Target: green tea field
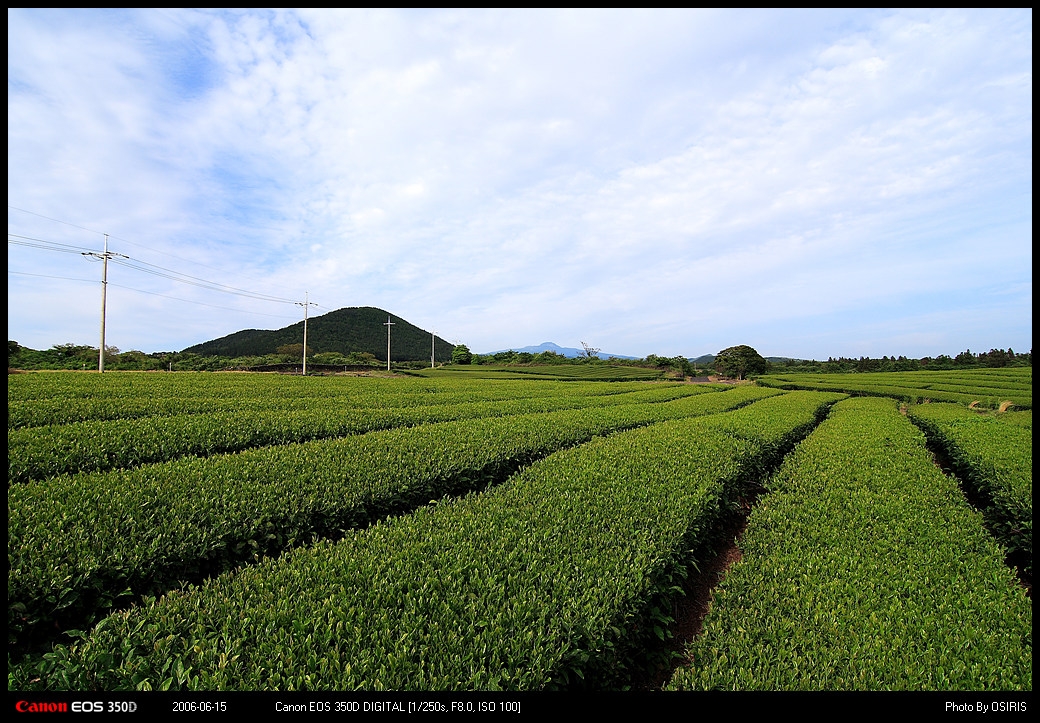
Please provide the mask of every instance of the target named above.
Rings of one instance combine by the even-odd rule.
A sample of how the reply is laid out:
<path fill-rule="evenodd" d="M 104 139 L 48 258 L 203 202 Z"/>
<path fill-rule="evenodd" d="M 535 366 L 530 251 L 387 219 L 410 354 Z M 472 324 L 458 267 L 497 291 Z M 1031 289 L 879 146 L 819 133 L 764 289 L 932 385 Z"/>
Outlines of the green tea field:
<path fill-rule="evenodd" d="M 307 377 L 266 374 L 41 372 L 9 375 L 8 602 L 9 691 L 622 691 L 654 685 L 659 691 L 1031 691 L 1031 370 L 965 372 L 958 378 L 858 375 L 763 379 L 760 384 L 698 384 L 606 374 L 602 380 L 543 379 L 537 374 L 436 374 L 395 377 Z M 747 519 L 736 562 L 718 581 L 699 635 L 677 639 L 682 598 L 738 520 Z"/>

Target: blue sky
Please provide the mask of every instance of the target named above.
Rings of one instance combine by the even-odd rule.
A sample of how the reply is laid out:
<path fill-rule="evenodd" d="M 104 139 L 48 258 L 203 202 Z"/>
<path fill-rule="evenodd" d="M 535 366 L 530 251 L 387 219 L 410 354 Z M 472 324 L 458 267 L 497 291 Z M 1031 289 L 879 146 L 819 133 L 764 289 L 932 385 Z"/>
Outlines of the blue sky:
<path fill-rule="evenodd" d="M 768 356 L 930 356 L 996 348 L 1031 349 L 1032 10 L 672 11 L 437 11 L 8 9 L 8 338 L 37 350 L 64 343 L 99 344 L 101 263 L 81 252 L 104 248 L 131 258 L 108 266 L 106 343 L 124 350 L 172 351 L 247 328 L 278 329 L 301 319 L 305 294 L 313 317 L 345 306 L 376 306 L 479 352 L 551 342 L 570 347 L 593 346 L 625 355 L 695 356 L 746 343 Z"/>

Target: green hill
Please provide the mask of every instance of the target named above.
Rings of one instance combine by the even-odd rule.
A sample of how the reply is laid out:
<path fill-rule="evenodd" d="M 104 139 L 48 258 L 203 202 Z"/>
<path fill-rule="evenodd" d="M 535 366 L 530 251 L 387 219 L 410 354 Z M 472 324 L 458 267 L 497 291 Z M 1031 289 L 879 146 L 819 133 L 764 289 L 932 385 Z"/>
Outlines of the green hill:
<path fill-rule="evenodd" d="M 431 333 L 383 310 L 371 307 L 348 307 L 310 318 L 307 323 L 307 345 L 311 353 L 336 352 L 345 355 L 355 352 L 369 352 L 382 361 L 386 359 L 387 336 L 385 323 L 389 317 L 394 324 L 391 333 L 391 361 L 406 361 L 429 360 L 431 355 Z M 241 357 L 274 354 L 279 346 L 303 343 L 303 320 L 278 330 L 248 329 L 186 348 L 182 352 L 210 356 Z M 453 344 L 436 336 L 435 341 L 435 359 L 440 362 L 450 361 Z"/>

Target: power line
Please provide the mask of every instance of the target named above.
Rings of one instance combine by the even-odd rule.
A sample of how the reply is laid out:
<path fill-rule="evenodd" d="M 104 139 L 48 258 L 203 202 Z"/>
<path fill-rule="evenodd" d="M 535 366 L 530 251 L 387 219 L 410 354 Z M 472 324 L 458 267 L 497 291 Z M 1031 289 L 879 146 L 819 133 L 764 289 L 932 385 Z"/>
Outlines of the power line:
<path fill-rule="evenodd" d="M 9 238 L 9 244 L 19 245 L 68 253 L 81 253 L 92 250 L 90 248 L 48 241 L 41 239 L 13 234 L 9 233 L 9 237 L 13 237 L 20 240 L 13 240 Z"/>
<path fill-rule="evenodd" d="M 187 259 L 143 244 L 137 243 L 121 237 L 111 235 L 111 239 L 123 242 L 156 253 L 189 263 L 205 267 L 223 273 L 223 270 L 200 262 L 195 260 Z M 101 232 L 31 211 L 10 205 L 7 208 L 32 215 L 51 221 L 89 232 L 103 235 L 103 232 Z M 281 300 L 287 303 L 295 303 L 295 300 Z M 268 228 L 256 226 L 255 228 Z"/>
<path fill-rule="evenodd" d="M 109 257 L 113 262 L 141 272 L 155 275 L 160 277 L 210 290 L 242 296 L 268 302 L 292 304 L 299 303 L 292 299 L 254 292 L 224 284 L 207 280 L 119 254 L 119 258 L 113 256 Z M 67 253 L 75 253 L 102 258 L 97 253 L 88 248 L 9 233 L 9 244 L 19 245 Z"/>
<path fill-rule="evenodd" d="M 48 278 L 62 280 L 66 280 L 90 283 L 96 283 L 96 279 L 80 279 L 76 278 L 59 276 L 38 274 L 9 270 L 8 273 L 13 274 L 38 277 L 43 278 Z"/>
<path fill-rule="evenodd" d="M 8 205 L 8 208 L 49 220 L 93 233 L 103 233 L 64 221 L 56 219 L 34 212 Z"/>
<path fill-rule="evenodd" d="M 269 314 L 215 305 L 197 301 L 179 298 L 113 283 L 109 284 L 115 287 L 133 291 L 139 293 L 146 294 L 188 303 L 241 313 L 250 314 L 282 319 L 295 319 L 295 317 L 280 315 Z"/>
<path fill-rule="evenodd" d="M 295 319 L 295 317 L 284 315 L 269 314 L 230 307 L 226 307 L 167 295 L 109 282 L 110 286 L 135 292 L 159 297 L 167 299 L 241 313 L 283 319 Z M 8 274 L 20 275 L 88 283 L 97 283 L 96 279 L 83 279 L 77 278 L 8 270 Z M 320 306 L 312 302 L 310 303 L 314 306 Z"/>
<path fill-rule="evenodd" d="M 269 302 L 294 304 L 299 302 L 291 299 L 253 292 L 224 284 L 213 282 L 138 260 L 132 259 L 126 261 L 120 260 L 114 262 L 135 270 L 213 291 L 232 294 Z"/>
<path fill-rule="evenodd" d="M 92 249 L 16 234 L 9 233 L 9 244 L 65 253 L 74 253 L 103 262 L 101 324 L 101 339 L 99 349 L 99 372 L 104 372 L 104 353 L 107 282 L 107 269 L 109 261 L 134 270 L 207 290 L 236 295 L 265 302 L 294 304 L 304 306 L 305 315 L 304 331 L 303 370 L 306 374 L 307 309 L 311 306 L 325 308 L 306 299 L 302 303 L 292 299 L 247 290 L 183 273 L 108 250 L 109 234 L 105 233 L 104 252 L 99 254 Z M 81 226 L 9 205 L 8 208 L 93 233 L 100 233 Z M 159 294 L 129 287 L 120 286 L 133 291 L 215 308 L 228 308 Z M 245 312 L 280 318 L 291 318 L 256 312 Z M 127 243 L 144 248 L 148 247 L 122 239 Z M 25 273 L 29 275 L 50 278 L 64 278 Z M 389 365 L 389 329 L 388 325 L 388 369 Z M 65 277 L 67 280 L 86 281 Z"/>

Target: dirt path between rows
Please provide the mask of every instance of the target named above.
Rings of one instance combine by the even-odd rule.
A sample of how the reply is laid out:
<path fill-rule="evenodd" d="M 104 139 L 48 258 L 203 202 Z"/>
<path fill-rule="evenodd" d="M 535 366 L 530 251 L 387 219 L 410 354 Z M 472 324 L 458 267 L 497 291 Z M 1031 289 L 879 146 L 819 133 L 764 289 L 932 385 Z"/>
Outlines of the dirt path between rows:
<path fill-rule="evenodd" d="M 716 544 L 699 564 L 700 571 L 690 575 L 683 586 L 685 594 L 675 602 L 672 616 L 675 621 L 671 629 L 672 637 L 665 648 L 679 655 L 669 665 L 656 671 L 651 671 L 642 679 L 634 682 L 633 689 L 640 691 L 660 690 L 668 681 L 675 670 L 686 663 L 684 652 L 687 646 L 701 633 L 703 621 L 711 606 L 713 590 L 722 581 L 731 565 L 741 559 L 742 554 L 738 543 L 743 534 L 753 502 L 749 501 L 742 505 L 743 513 L 735 516 L 722 527 Z"/>

